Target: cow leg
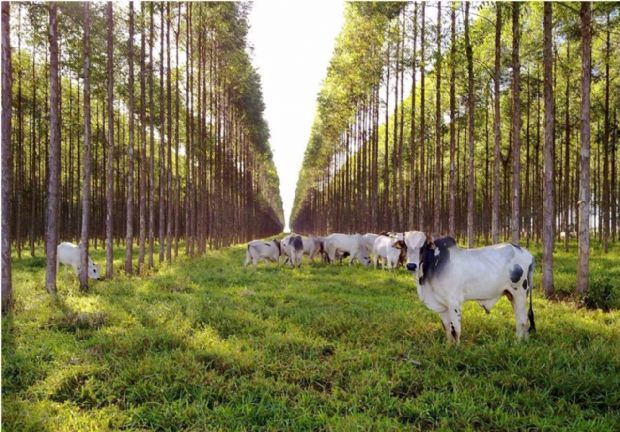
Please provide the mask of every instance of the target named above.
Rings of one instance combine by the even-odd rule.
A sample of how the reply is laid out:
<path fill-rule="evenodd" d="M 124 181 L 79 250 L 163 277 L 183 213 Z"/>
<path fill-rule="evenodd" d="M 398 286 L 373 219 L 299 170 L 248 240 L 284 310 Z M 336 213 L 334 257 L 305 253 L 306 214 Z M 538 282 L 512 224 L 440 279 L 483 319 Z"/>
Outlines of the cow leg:
<path fill-rule="evenodd" d="M 378 257 L 376 254 L 373 258 L 373 262 L 374 268 L 375 270 L 377 267 Z"/>
<path fill-rule="evenodd" d="M 244 268 L 247 267 L 247 266 L 251 260 L 251 258 L 248 250 L 246 253 L 246 255 L 244 263 Z"/>
<path fill-rule="evenodd" d="M 516 334 L 517 338 L 527 340 L 529 335 L 528 330 L 529 328 L 527 312 L 527 291 L 523 290 L 518 290 L 517 292 L 513 292 L 512 298 L 510 298 L 514 313 L 515 313 L 516 329 Z"/>
<path fill-rule="evenodd" d="M 444 323 L 445 332 L 449 342 L 458 344 L 460 343 L 461 327 L 461 305 L 450 305 L 447 309 L 442 315 L 442 322 L 444 317 L 448 319 Z"/>

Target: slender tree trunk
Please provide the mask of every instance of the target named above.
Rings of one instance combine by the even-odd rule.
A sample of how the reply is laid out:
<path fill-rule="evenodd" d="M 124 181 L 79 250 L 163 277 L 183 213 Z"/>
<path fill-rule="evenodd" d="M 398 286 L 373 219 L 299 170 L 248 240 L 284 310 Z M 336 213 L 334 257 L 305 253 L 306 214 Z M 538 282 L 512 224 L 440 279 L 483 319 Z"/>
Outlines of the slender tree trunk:
<path fill-rule="evenodd" d="M 420 137 L 418 157 L 419 158 L 418 187 L 418 194 L 419 216 L 418 222 L 420 230 L 427 230 L 425 216 L 426 198 L 425 200 L 426 192 L 424 176 L 425 172 L 424 166 L 426 134 L 425 125 L 425 69 L 426 65 L 425 60 L 425 10 L 426 2 L 421 2 L 421 23 L 420 46 L 420 93 Z"/>
<path fill-rule="evenodd" d="M 149 138 L 150 142 L 149 155 L 149 195 L 148 199 L 149 205 L 149 234 L 148 267 L 151 268 L 154 266 L 154 245 L 155 215 L 155 176 L 154 155 L 155 151 L 154 138 L 154 128 L 155 116 L 153 90 L 154 88 L 154 59 L 153 55 L 154 15 L 154 2 L 150 2 L 150 6 L 149 53 L 149 121 L 150 129 Z"/>
<path fill-rule="evenodd" d="M 2 123 L 1 143 L 2 161 L 1 231 L 2 241 L 2 247 L 1 254 L 2 258 L 1 285 L 2 315 L 8 314 L 13 302 L 11 266 L 10 209 L 10 197 L 12 184 L 11 167 L 12 163 L 11 136 L 11 101 L 12 93 L 11 88 L 12 72 L 10 38 L 10 2 L 2 2 L 1 8 L 2 36 L 2 111 L 1 115 Z M 48 284 L 46 278 L 46 287 L 52 287 L 55 293 L 55 260 L 48 259 L 47 273 L 50 273 L 50 266 L 54 268 L 51 272 L 52 284 Z M 52 25 L 56 25 L 55 15 L 53 20 L 50 11 L 50 45 L 53 33 L 55 38 L 56 32 L 51 30 Z M 56 7 L 54 5 L 54 16 Z"/>
<path fill-rule="evenodd" d="M 170 35 L 170 24 L 171 20 L 170 11 L 170 2 L 166 2 L 166 57 L 167 61 L 166 72 L 166 77 L 167 127 L 167 218 L 167 227 L 166 234 L 167 238 L 166 251 L 166 260 L 172 262 L 173 222 L 173 213 L 175 194 L 173 193 L 172 176 L 173 171 L 172 160 L 172 103 L 171 80 L 171 58 Z"/>
<path fill-rule="evenodd" d="M 469 248 L 474 247 L 474 209 L 475 189 L 474 166 L 474 98 L 473 57 L 473 52 L 470 39 L 469 30 L 469 14 L 470 2 L 465 2 L 465 39 L 467 62 L 468 88 L 467 106 L 468 108 L 468 165 L 467 223 L 467 243 Z"/>
<path fill-rule="evenodd" d="M 128 275 L 133 272 L 132 260 L 133 262 L 133 207 L 134 185 L 134 139 L 135 135 L 134 128 L 134 50 L 134 1 L 129 1 L 129 24 L 128 57 L 129 73 L 128 82 L 128 127 L 129 125 L 127 172 L 126 221 L 125 271 Z"/>
<path fill-rule="evenodd" d="M 91 147 L 91 138 L 90 73 L 91 62 L 90 57 L 90 4 L 85 1 L 84 6 L 83 66 L 84 82 L 84 141 L 83 164 L 82 205 L 82 217 L 80 243 L 80 289 L 85 292 L 88 288 L 88 252 L 89 230 L 90 204 L 90 169 Z"/>
<path fill-rule="evenodd" d="M 577 277 L 577 293 L 583 294 L 588 288 L 590 240 L 589 235 L 590 203 L 590 94 L 591 72 L 591 44 L 592 40 L 591 19 L 591 3 L 582 1 L 580 14 L 581 20 L 582 55 L 581 112 L 581 148 L 579 194 L 579 261 Z"/>
<path fill-rule="evenodd" d="M 146 230 L 146 205 L 147 197 L 146 184 L 147 164 L 146 149 L 147 145 L 146 140 L 146 118 L 145 114 L 146 96 L 146 86 L 145 77 L 146 73 L 145 60 L 145 34 L 146 30 L 145 23 L 145 16 L 146 10 L 143 2 L 141 2 L 141 22 L 140 31 L 141 35 L 140 60 L 140 149 L 139 192 L 139 244 L 138 267 L 138 272 L 142 274 L 144 264 L 145 252 Z"/>
<path fill-rule="evenodd" d="M 442 197 L 441 193 L 442 173 L 442 164 L 443 156 L 441 134 L 441 54 L 441 2 L 437 1 L 437 49 L 435 70 L 436 82 L 436 115 L 435 136 L 436 140 L 434 184 L 435 194 L 434 201 L 433 232 L 439 233 L 441 225 L 441 205 Z"/>
<path fill-rule="evenodd" d="M 108 147 L 106 173 L 106 275 L 106 279 L 113 278 L 113 188 L 114 136 L 114 78 L 113 65 L 114 61 L 113 56 L 113 34 L 114 30 L 113 11 L 113 3 L 109 1 L 106 8 L 107 14 L 107 95 L 108 117 Z"/>
<path fill-rule="evenodd" d="M 450 149 L 449 182 L 449 213 L 448 234 L 454 238 L 456 237 L 455 218 L 456 192 L 455 161 L 455 144 L 456 100 L 455 93 L 456 71 L 456 62 L 455 58 L 456 54 L 456 16 L 455 4 L 450 4 L 451 14 L 451 35 L 450 66 L 451 71 L 450 80 Z"/>
<path fill-rule="evenodd" d="M 416 158 L 415 160 L 416 146 L 415 134 L 416 128 L 415 114 L 416 106 L 416 61 L 417 53 L 416 49 L 417 39 L 418 4 L 416 1 L 414 4 L 413 31 L 412 64 L 412 82 L 411 93 L 412 97 L 411 110 L 410 150 L 410 177 L 409 200 L 409 227 L 413 229 L 415 221 L 415 203 L 418 201 L 414 198 L 416 189 L 415 186 L 415 175 Z M 370 193 L 375 193 L 376 187 L 373 182 L 373 191 Z M 371 228 L 376 229 L 376 225 Z"/>
<path fill-rule="evenodd" d="M 166 147 L 165 110 L 163 99 L 159 110 L 160 114 L 160 123 L 159 164 L 159 218 L 158 222 L 159 234 L 159 263 L 161 264 L 165 258 L 165 230 L 166 204 L 165 187 L 166 155 L 165 151 Z M 165 35 L 164 18 L 164 3 L 160 2 L 160 68 L 160 97 L 164 99 L 164 39 Z"/>
<path fill-rule="evenodd" d="M 518 245 L 520 241 L 520 203 L 521 191 L 520 182 L 521 166 L 520 133 L 521 129 L 520 92 L 520 62 L 519 55 L 520 33 L 519 23 L 520 5 L 519 1 L 512 3 L 512 31 L 513 35 L 512 46 L 512 65 L 513 69 L 512 92 L 512 115 L 513 119 L 512 142 L 513 169 L 512 190 L 512 211 L 511 224 L 512 242 Z"/>
<path fill-rule="evenodd" d="M 492 222 L 491 223 L 492 239 L 493 244 L 499 243 L 499 233 L 500 189 L 500 170 L 501 148 L 500 99 L 501 59 L 501 43 L 502 21 L 501 2 L 495 3 L 496 11 L 495 55 L 494 86 L 494 154 L 493 177 Z"/>
<path fill-rule="evenodd" d="M 553 277 L 554 222 L 555 211 L 554 192 L 554 104 L 552 80 L 552 64 L 553 60 L 552 47 L 552 3 L 546 0 L 544 7 L 543 29 L 544 33 L 543 50 L 544 72 L 544 108 L 545 112 L 544 123 L 544 180 L 543 185 L 544 189 L 543 206 L 543 276 L 542 283 L 544 294 L 548 298 L 554 294 Z"/>
<path fill-rule="evenodd" d="M 603 220 L 602 239 L 604 252 L 608 254 L 609 248 L 610 226 L 610 197 L 609 160 L 609 139 L 610 133 L 609 110 L 609 96 L 610 74 L 609 70 L 610 44 L 610 15 L 608 11 L 607 16 L 607 26 L 605 50 L 605 97 L 604 120 L 603 151 L 603 182 L 602 204 Z"/>
<path fill-rule="evenodd" d="M 564 200 L 563 199 L 564 229 L 565 234 L 564 243 L 564 249 L 567 253 L 570 234 L 573 230 L 570 226 L 569 222 L 570 198 L 570 184 L 571 180 L 570 173 L 570 137 L 571 133 L 570 114 L 570 80 L 567 72 L 566 82 L 565 105 L 565 132 L 564 155 L 564 186 L 563 190 Z M 567 42 L 567 63 L 570 63 L 570 42 Z"/>

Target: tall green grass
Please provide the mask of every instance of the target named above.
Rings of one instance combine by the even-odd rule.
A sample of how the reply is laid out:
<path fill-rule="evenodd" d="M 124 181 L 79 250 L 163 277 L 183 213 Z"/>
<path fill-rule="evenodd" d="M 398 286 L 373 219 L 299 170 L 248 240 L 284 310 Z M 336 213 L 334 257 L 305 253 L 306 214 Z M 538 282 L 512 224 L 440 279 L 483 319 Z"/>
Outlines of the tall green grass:
<path fill-rule="evenodd" d="M 527 343 L 516 342 L 511 305 L 503 298 L 488 316 L 475 304 L 466 304 L 463 314 L 463 338 L 460 346 L 447 346 L 438 316 L 425 308 L 417 298 L 413 281 L 405 271 L 390 272 L 356 267 L 304 263 L 300 270 L 261 264 L 257 272 L 242 269 L 244 247 L 232 247 L 194 260 L 184 259 L 142 278 L 119 275 L 113 280 L 92 283 L 90 293 L 80 294 L 75 276 L 59 273 L 59 302 L 52 302 L 44 290 L 44 258 L 28 258 L 14 262 L 15 312 L 2 320 L 2 426 L 5 431 L 155 430 L 165 431 L 192 430 L 567 430 L 620 431 L 620 311 L 588 310 L 570 298 L 552 302 L 541 299 L 539 271 L 535 276 L 535 308 L 538 331 Z M 594 250 L 592 264 L 593 277 L 608 277 L 617 293 L 620 283 L 620 261 L 617 250 L 607 257 Z M 556 288 L 560 293 L 569 294 L 574 288 L 575 250 L 556 254 Z M 94 250 L 93 256 L 103 263 L 103 252 Z M 121 269 L 121 252 L 115 267 Z"/>

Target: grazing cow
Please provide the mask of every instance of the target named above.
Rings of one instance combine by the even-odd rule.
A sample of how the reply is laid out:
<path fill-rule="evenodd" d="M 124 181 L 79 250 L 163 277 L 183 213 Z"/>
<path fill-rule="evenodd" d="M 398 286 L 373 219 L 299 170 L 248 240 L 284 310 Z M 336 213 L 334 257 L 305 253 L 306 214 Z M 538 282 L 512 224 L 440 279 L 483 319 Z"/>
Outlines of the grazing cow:
<path fill-rule="evenodd" d="M 288 257 L 290 267 L 300 267 L 304 251 L 304 247 L 303 240 L 301 236 L 296 234 L 290 234 L 284 238 L 281 243 L 283 253 Z"/>
<path fill-rule="evenodd" d="M 302 237 L 303 247 L 303 253 L 309 256 L 310 261 L 314 261 L 314 257 L 318 254 L 319 256 L 323 256 L 323 239 L 319 237 L 313 236 L 307 237 Z"/>
<path fill-rule="evenodd" d="M 57 258 L 56 262 L 57 266 L 57 273 L 60 264 L 65 265 L 65 275 L 67 271 L 67 266 L 71 266 L 79 277 L 80 267 L 80 250 L 78 246 L 69 242 L 62 242 L 57 247 Z M 100 279 L 100 266 L 93 261 L 89 256 L 88 259 L 88 277 L 96 280 Z"/>
<path fill-rule="evenodd" d="M 405 233 L 405 242 L 407 246 L 407 269 L 413 273 L 416 281 L 418 296 L 428 308 L 440 314 L 448 342 L 459 342 L 461 333 L 461 312 L 463 302 L 470 300 L 477 301 L 488 313 L 501 296 L 505 295 L 512 304 L 516 319 L 516 334 L 519 339 L 528 338 L 528 333 L 535 330 L 534 316 L 532 306 L 532 278 L 534 258 L 525 248 L 511 244 L 502 244 L 474 249 L 460 249 L 453 238 L 447 237 L 435 239 L 420 232 L 413 231 Z M 527 309 L 527 296 L 530 296 L 529 313 Z"/>
<path fill-rule="evenodd" d="M 369 254 L 362 236 L 359 234 L 350 235 L 346 234 L 335 233 L 325 237 L 324 244 L 324 248 L 330 262 L 332 262 L 340 256 L 344 256 L 349 255 L 349 265 L 351 265 L 353 261 L 357 259 L 362 265 L 367 266 L 370 264 Z"/>
<path fill-rule="evenodd" d="M 245 268 L 251 261 L 255 270 L 258 262 L 262 260 L 279 262 L 279 259 L 282 254 L 280 241 L 274 239 L 268 242 L 257 240 L 250 241 L 247 246 L 246 258 L 244 264 Z"/>
<path fill-rule="evenodd" d="M 379 234 L 369 233 L 367 233 L 362 236 L 367 251 L 372 252 L 374 247 L 374 243 L 375 241 L 379 236 Z"/>
<path fill-rule="evenodd" d="M 376 269 L 378 260 L 381 259 L 383 269 L 385 269 L 387 264 L 387 268 L 391 270 L 396 268 L 406 254 L 407 248 L 403 240 L 399 240 L 398 238 L 383 234 L 377 237 L 373 245 L 373 260 L 374 266 Z"/>

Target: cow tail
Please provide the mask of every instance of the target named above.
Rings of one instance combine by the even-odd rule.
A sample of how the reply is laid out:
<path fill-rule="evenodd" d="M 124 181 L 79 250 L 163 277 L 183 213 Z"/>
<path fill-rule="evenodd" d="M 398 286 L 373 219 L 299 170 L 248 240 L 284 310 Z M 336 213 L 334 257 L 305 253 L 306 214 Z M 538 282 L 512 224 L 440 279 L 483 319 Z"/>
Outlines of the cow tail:
<path fill-rule="evenodd" d="M 530 324 L 529 329 L 529 333 L 535 333 L 536 331 L 534 315 L 533 306 L 533 285 L 532 281 L 533 277 L 534 259 L 532 261 L 529 267 L 527 276 L 528 282 L 530 288 L 529 293 L 530 301 L 528 315 L 528 319 Z"/>

